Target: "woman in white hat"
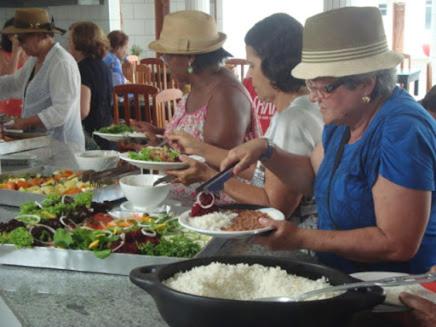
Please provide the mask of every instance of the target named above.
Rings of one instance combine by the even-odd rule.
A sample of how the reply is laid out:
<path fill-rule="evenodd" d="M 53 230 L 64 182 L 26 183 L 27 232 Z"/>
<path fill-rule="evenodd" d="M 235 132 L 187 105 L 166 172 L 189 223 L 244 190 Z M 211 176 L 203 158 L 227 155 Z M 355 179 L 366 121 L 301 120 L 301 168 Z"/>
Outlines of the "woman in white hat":
<path fill-rule="evenodd" d="M 273 103 L 277 110 L 265 135 L 282 149 L 302 155 L 309 155 L 317 144 L 321 142 L 321 137 L 323 125 L 322 118 L 318 106 L 309 100 L 303 79 L 293 78 L 289 73 L 301 60 L 301 55 L 303 27 L 297 20 L 284 13 L 278 13 L 267 17 L 257 23 L 247 32 L 245 39 L 247 60 L 250 66 L 249 72 L 258 95 L 264 99 Z M 287 216 L 293 213 L 299 218 L 310 215 L 316 213 L 305 202 L 301 208 L 300 214 L 295 211 L 302 201 L 302 194 L 291 191 L 259 162 L 254 166 L 245 172 L 244 177 L 251 180 L 251 184 L 233 178 L 224 185 L 224 190 L 231 198 L 239 203 L 248 203 L 277 208 Z M 209 165 L 186 158 L 190 165 L 188 169 L 166 172 L 178 176 L 178 181 L 189 184 L 195 181 L 205 181 L 214 176 L 218 171 L 212 167 L 219 167 L 220 161 L 226 156 L 227 152 L 194 139 L 185 133 L 178 132 L 168 136 L 170 140 L 178 145 L 188 154 L 197 154 L 204 157 Z"/>
<path fill-rule="evenodd" d="M 190 93 L 184 96 L 178 104 L 172 119 L 164 130 L 146 123 L 132 122 L 139 129 L 152 134 L 166 134 L 176 131 L 184 131 L 199 140 L 224 149 L 229 149 L 245 141 L 260 136 L 260 128 L 249 94 L 233 73 L 224 67 L 222 63 L 225 58 L 231 55 L 222 47 L 226 39 L 226 35 L 218 31 L 214 19 L 208 14 L 198 11 L 180 11 L 165 16 L 162 31 L 159 39 L 150 43 L 149 47 L 162 55 L 173 77 L 182 85 L 188 84 L 192 87 Z M 172 195 L 187 204 L 192 202 L 195 197 L 194 186 L 187 188 L 180 185 L 173 185 Z"/>
<path fill-rule="evenodd" d="M 64 48 L 54 41 L 54 33 L 64 33 L 65 31 L 55 26 L 53 20 L 50 20 L 46 10 L 37 8 L 16 9 L 14 24 L 2 30 L 2 34 L 16 34 L 19 42 L 26 54 L 30 57 L 22 68 L 13 75 L 0 76 L 0 98 L 7 98 L 13 96 L 18 96 L 24 98 L 22 117 L 16 120 L 10 128 L 21 129 L 29 129 L 33 130 L 44 129 L 56 140 L 68 144 L 73 152 L 84 151 L 84 137 L 80 117 L 80 74 L 75 60 Z"/>
<path fill-rule="evenodd" d="M 199 11 L 180 11 L 165 16 L 162 31 L 159 39 L 150 43 L 148 47 L 161 54 L 172 75 L 181 85 L 190 84 L 192 91 L 181 100 L 172 120 L 164 131 L 148 124 L 146 129 L 155 134 L 161 134 L 177 130 L 182 130 L 205 142 L 227 149 L 231 148 L 250 138 L 258 136 L 260 130 L 252 107 L 250 98 L 244 87 L 231 72 L 222 65 L 223 60 L 231 55 L 222 48 L 227 36 L 217 30 L 215 22 L 211 16 Z"/>
<path fill-rule="evenodd" d="M 350 273 L 361 270 L 400 271 L 410 273 L 426 272 L 436 261 L 436 210 L 435 187 L 436 155 L 436 125 L 432 117 L 406 92 L 395 86 L 395 67 L 401 60 L 400 56 L 388 50 L 379 9 L 370 7 L 348 7 L 315 15 L 308 19 L 304 28 L 302 62 L 292 70 L 293 76 L 305 79 L 313 101 L 318 102 L 325 124 L 322 142 L 309 157 L 284 152 L 264 139 L 254 140 L 232 150 L 222 164 L 222 169 L 237 162 L 233 172 L 237 174 L 260 158 L 264 165 L 289 186 L 304 194 L 315 193 L 319 217 L 317 230 L 300 229 L 291 223 L 261 219 L 261 224 L 274 226 L 276 231 L 263 237 L 257 237 L 257 241 L 274 249 L 297 249 L 304 248 L 316 251 L 322 262 Z"/>

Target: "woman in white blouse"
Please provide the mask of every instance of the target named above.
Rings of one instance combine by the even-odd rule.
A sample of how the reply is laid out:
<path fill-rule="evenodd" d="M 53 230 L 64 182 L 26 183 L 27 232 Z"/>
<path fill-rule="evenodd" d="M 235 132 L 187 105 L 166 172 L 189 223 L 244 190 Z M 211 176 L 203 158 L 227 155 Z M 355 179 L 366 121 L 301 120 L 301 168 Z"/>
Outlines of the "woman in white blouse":
<path fill-rule="evenodd" d="M 23 67 L 13 75 L 4 76 L 0 77 L 0 98 L 8 98 L 12 96 L 24 98 L 22 117 L 16 120 L 10 128 L 37 130 L 46 129 L 53 138 L 68 145 L 73 152 L 84 151 L 84 137 L 80 117 L 80 74 L 74 58 L 63 48 L 59 44 L 54 42 L 54 33 L 61 33 L 66 32 L 55 26 L 53 20 L 49 21 L 47 10 L 35 8 L 16 9 L 14 25 L 4 29 L 1 33 L 16 34 L 22 48 L 30 58 Z"/>
<path fill-rule="evenodd" d="M 301 61 L 301 53 L 303 26 L 288 14 L 274 14 L 255 24 L 247 33 L 245 37 L 247 59 L 250 65 L 249 73 L 258 96 L 274 104 L 277 110 L 265 135 L 269 140 L 287 151 L 291 151 L 302 155 L 311 153 L 316 144 L 320 142 L 323 125 L 322 118 L 318 107 L 309 101 L 303 80 L 293 78 L 290 74 L 290 70 Z M 293 192 L 273 174 L 260 164 L 247 170 L 242 177 L 251 180 L 251 184 L 242 182 L 234 177 L 224 184 L 224 192 L 239 203 L 247 203 L 273 207 L 280 210 L 288 216 L 292 213 L 300 218 L 314 213 L 314 206 L 307 203 L 300 207 L 300 212 L 296 213 L 295 209 L 300 205 L 303 195 Z M 178 132 L 168 136 L 170 140 L 180 146 L 185 153 L 192 154 L 197 154 L 205 158 L 208 165 L 186 158 L 182 158 L 189 163 L 190 167 L 184 170 L 166 172 L 176 176 L 178 181 L 186 184 L 209 179 L 218 172 L 211 167 L 219 167 L 220 162 L 228 151 L 202 142 L 196 141 L 186 134 Z"/>

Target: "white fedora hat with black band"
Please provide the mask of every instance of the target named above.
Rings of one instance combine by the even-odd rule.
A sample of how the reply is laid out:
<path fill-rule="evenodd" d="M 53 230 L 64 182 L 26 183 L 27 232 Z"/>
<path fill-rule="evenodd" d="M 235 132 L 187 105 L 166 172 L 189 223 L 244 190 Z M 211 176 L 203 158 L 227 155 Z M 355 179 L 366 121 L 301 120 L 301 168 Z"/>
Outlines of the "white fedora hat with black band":
<path fill-rule="evenodd" d="M 302 61 L 291 71 L 294 77 L 302 79 L 314 79 L 320 77 L 339 77 L 366 73 L 395 67 L 402 61 L 402 55 L 388 49 L 386 38 L 379 9 L 375 7 L 346 7 L 329 11 L 307 18 L 303 33 L 303 40 Z"/>

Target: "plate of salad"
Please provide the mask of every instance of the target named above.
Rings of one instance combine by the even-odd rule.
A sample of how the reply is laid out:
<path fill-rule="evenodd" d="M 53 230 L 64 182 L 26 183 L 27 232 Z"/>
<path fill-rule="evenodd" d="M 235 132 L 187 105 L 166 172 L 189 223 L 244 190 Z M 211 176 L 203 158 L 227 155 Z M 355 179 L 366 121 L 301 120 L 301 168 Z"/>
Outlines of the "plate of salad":
<path fill-rule="evenodd" d="M 147 139 L 146 134 L 136 131 L 131 127 L 125 124 L 115 124 L 109 126 L 100 128 L 98 131 L 94 131 L 93 134 L 98 136 L 109 141 L 118 142 L 116 141 L 121 141 L 128 138 L 143 139 Z"/>
<path fill-rule="evenodd" d="M 114 253 L 122 253 L 189 258 L 198 253 L 209 240 L 196 233 L 186 230 L 179 225 L 177 220 L 172 214 L 164 213 L 158 214 L 136 213 L 125 213 L 121 216 L 115 217 L 108 213 L 104 205 L 91 202 L 92 193 L 82 193 L 74 198 L 63 196 L 50 196 L 39 203 L 32 202 L 21 205 L 19 216 L 5 223 L 0 223 L 0 244 L 14 244 L 17 248 L 40 247 L 52 247 L 70 250 L 84 250 L 91 251 L 98 258 L 103 259 Z"/>
<path fill-rule="evenodd" d="M 175 169 L 181 169 L 188 166 L 186 163 L 180 161 L 179 157 L 180 153 L 173 149 L 166 146 L 160 147 L 153 147 L 149 146 L 144 148 L 137 152 L 128 152 L 120 154 L 120 158 L 128 162 L 133 165 L 143 169 L 159 170 L 159 171 Z M 195 160 L 204 161 L 203 157 L 195 156 L 189 156 Z"/>

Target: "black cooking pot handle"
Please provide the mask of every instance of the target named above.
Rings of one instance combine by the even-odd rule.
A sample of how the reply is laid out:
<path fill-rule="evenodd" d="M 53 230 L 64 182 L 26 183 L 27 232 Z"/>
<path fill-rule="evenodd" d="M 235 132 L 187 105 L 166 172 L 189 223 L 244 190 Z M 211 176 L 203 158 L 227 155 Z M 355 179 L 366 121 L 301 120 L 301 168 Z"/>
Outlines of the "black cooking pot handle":
<path fill-rule="evenodd" d="M 133 269 L 130 273 L 129 277 L 132 282 L 150 293 L 160 282 L 155 271 L 160 267 L 164 265 L 150 265 L 148 266 L 141 267 Z"/>

